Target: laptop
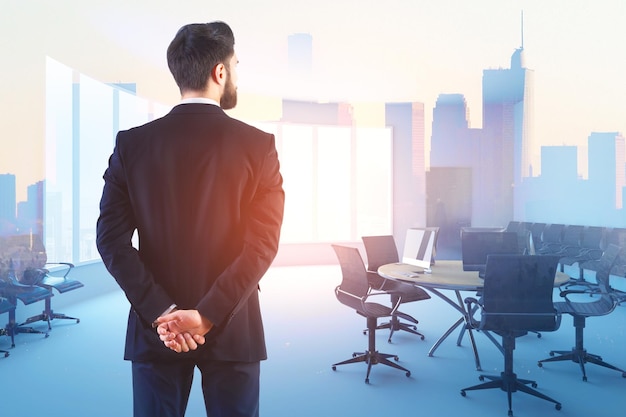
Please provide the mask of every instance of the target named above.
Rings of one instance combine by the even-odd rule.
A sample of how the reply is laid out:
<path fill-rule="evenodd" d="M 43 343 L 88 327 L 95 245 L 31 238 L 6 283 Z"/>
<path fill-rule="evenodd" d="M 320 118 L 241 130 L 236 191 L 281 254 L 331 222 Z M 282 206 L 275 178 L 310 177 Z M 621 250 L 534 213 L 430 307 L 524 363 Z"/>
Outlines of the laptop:
<path fill-rule="evenodd" d="M 424 272 L 430 272 L 430 270 L 436 233 L 435 230 L 432 230 L 420 228 L 412 228 L 407 229 L 404 246 L 402 260 L 403 263 L 417 266 L 423 268 Z"/>
<path fill-rule="evenodd" d="M 519 254 L 519 249 L 517 233 L 513 232 L 493 231 L 474 231 L 470 232 L 463 232 L 461 235 L 461 248 L 463 271 L 479 271 L 479 277 L 484 278 L 485 269 L 487 261 L 487 256 L 491 254 Z"/>

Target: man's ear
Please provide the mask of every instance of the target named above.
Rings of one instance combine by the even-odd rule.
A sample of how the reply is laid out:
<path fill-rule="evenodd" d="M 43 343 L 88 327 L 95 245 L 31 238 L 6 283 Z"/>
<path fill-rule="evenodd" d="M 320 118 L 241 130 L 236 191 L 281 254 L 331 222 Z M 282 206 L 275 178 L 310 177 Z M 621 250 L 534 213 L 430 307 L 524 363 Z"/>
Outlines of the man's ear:
<path fill-rule="evenodd" d="M 220 86 L 225 85 L 227 76 L 225 64 L 221 63 L 219 64 L 218 64 L 213 68 L 212 75 L 213 80 Z"/>

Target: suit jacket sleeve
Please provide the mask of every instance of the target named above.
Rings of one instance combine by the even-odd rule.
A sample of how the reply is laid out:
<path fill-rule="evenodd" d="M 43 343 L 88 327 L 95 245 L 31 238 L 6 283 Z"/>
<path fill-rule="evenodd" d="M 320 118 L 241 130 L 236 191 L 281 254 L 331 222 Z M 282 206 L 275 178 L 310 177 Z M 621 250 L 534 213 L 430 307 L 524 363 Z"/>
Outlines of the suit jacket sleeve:
<path fill-rule="evenodd" d="M 109 165 L 103 177 L 105 182 L 100 203 L 100 215 L 97 222 L 97 237 L 96 242 L 98 250 L 107 269 L 116 280 L 125 293 L 134 310 L 138 313 L 145 325 L 150 323 L 166 310 L 174 301 L 161 286 L 156 283 L 153 275 L 141 260 L 139 252 L 132 246 L 132 237 L 137 225 L 130 199 L 124 169 L 120 152 L 120 139 L 121 133 L 118 133 L 115 148 L 109 160 Z"/>

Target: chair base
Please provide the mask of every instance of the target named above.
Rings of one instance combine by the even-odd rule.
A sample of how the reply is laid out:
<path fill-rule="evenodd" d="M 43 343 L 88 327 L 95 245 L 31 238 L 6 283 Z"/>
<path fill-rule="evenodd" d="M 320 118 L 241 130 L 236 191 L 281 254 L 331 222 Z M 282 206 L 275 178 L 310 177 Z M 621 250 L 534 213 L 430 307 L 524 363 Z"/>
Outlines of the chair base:
<path fill-rule="evenodd" d="M 51 330 L 51 321 L 54 319 L 75 320 L 76 324 L 80 323 L 80 319 L 75 317 L 68 316 L 62 313 L 54 313 L 51 307 L 51 302 L 50 298 L 45 298 L 45 304 L 44 309 L 41 314 L 30 317 L 24 322 L 19 325 L 21 326 L 29 324 L 36 322 L 43 321 L 48 322 L 48 330 Z"/>
<path fill-rule="evenodd" d="M 7 335 L 11 337 L 11 348 L 15 347 L 14 339 L 16 334 L 22 333 L 39 334 L 43 334 L 45 338 L 50 337 L 47 331 L 38 330 L 32 327 L 21 325 L 23 324 L 17 324 L 15 310 L 9 311 L 9 321 L 3 330 L 3 334 Z"/>
<path fill-rule="evenodd" d="M 589 353 L 584 349 L 573 348 L 571 351 L 550 351 L 550 358 L 545 359 L 538 361 L 538 366 L 542 367 L 544 362 L 549 362 L 566 361 L 571 360 L 571 361 L 579 364 L 583 375 L 582 380 L 587 382 L 587 377 L 585 367 L 585 363 L 591 363 L 610 369 L 618 371 L 622 373 L 622 377 L 626 378 L 626 371 L 602 360 L 601 356 Z"/>
<path fill-rule="evenodd" d="M 579 364 L 583 375 L 583 381 L 588 381 L 584 364 L 588 362 L 604 367 L 622 372 L 622 377 L 626 378 L 626 371 L 603 361 L 599 355 L 588 353 L 584 347 L 584 338 L 585 316 L 573 316 L 575 331 L 575 345 L 572 349 L 567 351 L 563 350 L 555 351 L 550 352 L 550 358 L 545 359 L 538 361 L 538 366 L 542 367 L 544 362 L 553 362 L 570 360 Z"/>
<path fill-rule="evenodd" d="M 367 351 L 363 352 L 357 352 L 353 353 L 352 358 L 333 364 L 332 367 L 333 371 L 336 371 L 336 367 L 340 365 L 362 362 L 364 362 L 368 364 L 365 383 L 369 383 L 369 377 L 372 365 L 381 364 L 404 371 L 407 377 L 410 377 L 411 373 L 409 370 L 389 360 L 388 358 L 393 358 L 396 362 L 399 359 L 397 355 L 392 354 L 380 353 L 376 350 L 375 337 L 375 333 L 377 326 L 377 318 L 373 316 L 366 317 L 367 321 L 368 345 Z"/>
<path fill-rule="evenodd" d="M 344 361 L 333 364 L 332 367 L 333 371 L 336 371 L 336 366 L 360 362 L 364 362 L 368 364 L 365 382 L 369 384 L 369 377 L 372 365 L 382 364 L 404 371 L 407 377 L 411 377 L 411 372 L 407 369 L 389 360 L 388 358 L 392 358 L 396 361 L 399 359 L 397 355 L 392 354 L 380 353 L 377 351 L 368 351 L 364 352 L 357 352 L 353 353 L 353 357 Z"/>
<path fill-rule="evenodd" d="M 7 335 L 11 336 L 11 348 L 15 348 L 14 336 L 21 333 L 36 334 L 43 334 L 45 338 L 49 338 L 49 333 L 46 331 L 42 331 L 31 327 L 15 324 L 17 323 L 9 323 L 5 329 Z M 9 355 L 4 355 L 7 356 Z"/>
<path fill-rule="evenodd" d="M 535 381 L 523 379 L 518 379 L 515 373 L 502 372 L 500 376 L 481 375 L 479 378 L 482 382 L 487 378 L 489 381 L 466 388 L 461 390 L 461 395 L 465 397 L 466 395 L 466 391 L 499 388 L 507 393 L 509 410 L 508 411 L 509 416 L 513 416 L 512 407 L 512 393 L 519 391 L 524 392 L 528 394 L 545 400 L 554 403 L 557 410 L 560 410 L 562 406 L 559 402 L 545 395 L 534 389 L 532 389 L 538 387 Z M 528 387 L 529 384 L 533 387 Z"/>
<path fill-rule="evenodd" d="M 376 327 L 377 330 L 382 329 L 389 329 L 390 331 L 388 339 L 388 342 L 391 343 L 394 332 L 399 331 L 405 331 L 412 334 L 419 336 L 421 340 L 425 340 L 425 336 L 421 333 L 417 331 L 417 326 L 410 324 L 401 322 L 399 318 L 401 318 L 409 322 L 417 324 L 419 323 L 418 320 L 407 314 L 402 312 L 398 312 L 393 316 L 392 316 L 389 322 L 383 323 Z M 366 328 L 366 330 L 364 330 L 364 334 L 368 333 Z"/>

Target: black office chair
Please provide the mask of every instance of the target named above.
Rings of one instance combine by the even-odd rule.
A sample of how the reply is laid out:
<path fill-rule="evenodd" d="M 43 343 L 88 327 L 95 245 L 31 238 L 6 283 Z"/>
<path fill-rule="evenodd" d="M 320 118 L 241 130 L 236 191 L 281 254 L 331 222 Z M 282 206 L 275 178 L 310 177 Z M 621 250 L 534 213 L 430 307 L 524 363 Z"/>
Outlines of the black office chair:
<path fill-rule="evenodd" d="M 8 298 L 0 297 L 0 314 L 8 313 L 10 314 L 15 312 L 16 305 L 11 302 Z M 12 335 L 7 328 L 0 328 L 0 336 L 8 336 L 12 337 Z M 0 353 L 4 353 L 4 357 L 8 357 L 10 352 L 0 349 Z M 13 345 L 13 338 L 12 343 Z"/>
<path fill-rule="evenodd" d="M 587 377 L 584 364 L 588 362 L 621 372 L 626 379 L 626 371 L 603 361 L 599 355 L 588 353 L 584 347 L 584 328 L 587 317 L 603 316 L 611 313 L 617 307 L 618 299 L 613 295 L 609 285 L 609 272 L 621 252 L 621 248 L 611 244 L 606 250 L 601 260 L 601 264 L 596 273 L 597 288 L 577 290 L 569 289 L 561 292 L 561 297 L 565 297 L 565 301 L 554 303 L 556 309 L 562 314 L 570 314 L 573 318 L 575 330 L 575 346 L 570 350 L 550 351 L 551 357 L 538 362 L 538 366 L 542 367 L 543 363 L 570 360 L 579 364 L 583 375 L 583 381 L 587 381 Z M 573 301 L 568 297 L 574 294 L 589 294 L 593 296 L 593 301 Z"/>
<path fill-rule="evenodd" d="M 44 245 L 40 235 L 32 234 L 34 235 L 19 235 L 11 237 L 13 245 L 20 247 L 22 251 L 28 253 L 29 264 L 28 267 L 17 273 L 17 279 L 21 284 L 30 285 L 35 285 L 46 289 L 51 295 L 44 300 L 44 308 L 41 313 L 30 317 L 20 324 L 21 326 L 40 321 L 47 322 L 49 331 L 51 328 L 51 320 L 58 319 L 73 320 L 78 324 L 81 319 L 61 313 L 54 312 L 52 308 L 51 301 L 52 294 L 54 289 L 61 294 L 83 287 L 83 283 L 71 277 L 70 274 L 75 266 L 71 263 L 67 262 L 48 262 Z M 46 269 L 51 266 L 55 266 L 53 271 Z"/>
<path fill-rule="evenodd" d="M 397 249 L 393 236 L 389 235 L 382 235 L 380 236 L 362 236 L 367 258 L 367 271 L 368 281 L 373 289 L 390 293 L 391 302 L 392 306 L 405 304 L 405 303 L 430 299 L 431 297 L 425 290 L 416 286 L 382 278 L 377 272 L 378 269 L 381 265 L 400 262 Z M 423 334 L 417 331 L 416 325 L 420 322 L 411 315 L 396 310 L 391 317 L 390 321 L 377 326 L 377 329 L 390 329 L 388 341 L 390 343 L 394 332 L 401 330 L 420 336 L 421 340 L 425 338 Z M 400 319 L 410 322 L 411 324 L 403 323 Z"/>
<path fill-rule="evenodd" d="M 526 334 L 529 330 L 542 331 L 553 331 L 559 328 L 561 315 L 554 308 L 552 300 L 554 282 L 559 256 L 505 255 L 489 255 L 487 263 L 481 302 L 471 296 L 465 300 L 469 312 L 478 304 L 481 312 L 481 321 L 472 321 L 471 326 L 476 329 L 491 331 L 501 336 L 504 353 L 504 371 L 498 376 L 480 375 L 479 380 L 490 380 L 461 390 L 461 395 L 466 396 L 466 391 L 497 388 L 507 392 L 509 410 L 507 415 L 512 416 L 512 392 L 520 391 L 554 403 L 557 409 L 562 408 L 560 403 L 534 389 L 537 385 L 535 381 L 517 378 L 513 370 L 513 352 L 515 348 L 515 339 Z"/>
<path fill-rule="evenodd" d="M 391 308 L 375 302 L 368 301 L 372 296 L 389 295 L 383 292 L 379 293 L 371 292 L 364 263 L 357 248 L 336 245 L 332 245 L 340 263 L 342 274 L 342 282 L 335 290 L 336 297 L 341 303 L 353 309 L 360 315 L 366 317 L 368 334 L 368 349 L 364 352 L 355 352 L 350 359 L 333 364 L 331 369 L 336 370 L 337 366 L 351 363 L 364 362 L 368 364 L 365 382 L 368 383 L 372 365 L 383 364 L 404 371 L 408 377 L 412 374 L 409 370 L 387 359 L 392 358 L 396 361 L 400 358 L 393 354 L 380 353 L 376 350 L 375 339 L 375 333 L 377 325 L 377 319 L 385 317 L 392 317 L 398 306 Z"/>
<path fill-rule="evenodd" d="M 43 301 L 53 296 L 52 292 L 45 288 L 37 286 L 36 284 L 22 284 L 17 280 L 15 270 L 12 259 L 9 259 L 5 266 L 6 259 L 1 261 L 0 274 L 0 296 L 8 299 L 11 304 L 17 305 L 17 300 L 19 300 L 25 305 L 29 305 L 39 301 Z M 42 334 L 47 338 L 49 335 L 47 331 L 43 331 L 17 323 L 15 309 L 9 310 L 9 321 L 5 328 L 7 333 L 11 336 L 11 347 L 15 347 L 14 336 L 19 333 L 33 333 Z"/>
<path fill-rule="evenodd" d="M 46 263 L 46 265 L 59 265 L 63 266 L 59 270 L 52 273 L 47 269 L 41 268 L 24 275 L 21 281 L 26 283 L 35 282 L 35 285 L 45 288 L 51 293 L 53 289 L 57 291 L 61 294 L 83 287 L 84 283 L 67 277 L 74 267 L 73 263 L 63 263 Z M 51 305 L 51 297 L 47 297 L 44 301 L 44 308 L 42 313 L 28 318 L 22 325 L 28 324 L 39 321 L 47 321 L 49 330 L 51 327 L 51 321 L 54 319 L 74 320 L 76 323 L 80 323 L 80 318 L 69 316 L 62 313 L 54 312 Z"/>
<path fill-rule="evenodd" d="M 561 249 L 561 244 L 564 230 L 566 226 L 565 224 L 547 224 L 543 230 L 541 237 L 541 242 L 539 246 L 536 245 L 535 248 L 537 254 L 548 255 L 557 252 Z"/>
<path fill-rule="evenodd" d="M 583 228 L 579 246 L 573 246 L 564 248 L 566 254 L 560 261 L 561 264 L 572 265 L 576 263 L 579 264 L 591 260 L 597 260 L 602 256 L 605 239 L 605 228 L 597 226 L 589 226 Z"/>

